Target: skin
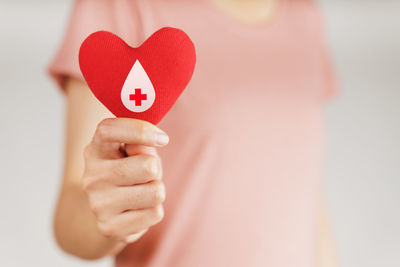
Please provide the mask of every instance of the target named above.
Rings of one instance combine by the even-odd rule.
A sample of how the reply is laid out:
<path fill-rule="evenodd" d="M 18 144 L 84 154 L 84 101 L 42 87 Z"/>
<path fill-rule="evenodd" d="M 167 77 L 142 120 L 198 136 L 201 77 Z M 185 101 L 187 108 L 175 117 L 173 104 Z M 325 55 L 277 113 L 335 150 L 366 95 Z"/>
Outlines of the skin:
<path fill-rule="evenodd" d="M 85 83 L 70 78 L 66 85 L 67 113 L 67 140 L 64 177 L 59 199 L 55 215 L 55 234 L 58 244 L 67 252 L 85 259 L 95 259 L 110 255 L 115 255 L 128 244 L 135 241 L 146 232 L 148 228 L 162 220 L 163 214 L 162 202 L 165 198 L 165 188 L 161 179 L 162 175 L 161 161 L 154 147 L 160 147 L 168 144 L 168 136 L 157 127 L 147 122 L 133 119 L 113 118 L 109 112 L 96 100 Z"/>
<path fill-rule="evenodd" d="M 168 135 L 154 125 L 140 120 L 121 118 L 116 118 L 97 101 L 85 83 L 73 78 L 67 78 L 65 88 L 67 109 L 65 158 L 63 180 L 54 216 L 54 231 L 57 243 L 65 252 L 84 259 L 97 259 L 118 254 L 126 245 L 139 239 L 149 228 L 163 219 L 163 202 L 166 196 L 165 188 L 162 179 L 162 165 L 156 149 L 168 144 Z M 250 23 L 265 21 L 270 17 L 277 1 L 256 0 L 252 1 L 236 0 L 210 0 L 232 16 Z M 321 267 L 336 267 L 334 249 L 324 203 L 321 199 L 317 223 L 318 253 L 317 263 Z M 245 3 L 252 3 L 244 9 Z M 239 16 L 240 10 L 246 10 Z M 261 12 L 256 11 L 257 7 Z"/>
<path fill-rule="evenodd" d="M 316 251 L 317 260 L 316 258 L 317 266 L 322 267 L 335 267 L 339 266 L 337 259 L 336 250 L 332 233 L 332 228 L 330 222 L 331 222 L 326 205 L 325 199 L 321 196 L 318 207 L 317 226 L 317 231 L 316 235 L 317 239 L 317 253 Z"/>
<path fill-rule="evenodd" d="M 227 15 L 237 20 L 242 23 L 251 24 L 258 24 L 265 23 L 272 19 L 275 12 L 278 7 L 279 0 L 209 0 L 216 8 L 220 10 Z"/>

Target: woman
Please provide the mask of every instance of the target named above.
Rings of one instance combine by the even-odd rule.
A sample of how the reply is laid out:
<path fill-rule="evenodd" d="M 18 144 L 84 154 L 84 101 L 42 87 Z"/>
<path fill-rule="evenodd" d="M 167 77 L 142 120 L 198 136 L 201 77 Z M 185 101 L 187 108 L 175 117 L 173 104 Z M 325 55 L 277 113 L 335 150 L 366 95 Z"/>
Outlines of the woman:
<path fill-rule="evenodd" d="M 321 195 L 321 170 L 323 151 L 323 130 L 322 109 L 335 90 L 324 40 L 320 11 L 311 0 L 175 0 L 171 1 L 153 0 L 79 0 L 75 3 L 65 39 L 50 67 L 50 72 L 65 93 L 67 104 L 67 133 L 64 177 L 55 216 L 55 236 L 62 250 L 82 258 L 95 259 L 111 255 L 116 257 L 116 266 L 335 266 Z M 109 30 L 120 36 L 131 46 L 138 46 L 155 31 L 164 26 L 181 28 L 190 36 L 196 46 L 197 65 L 191 82 L 165 118 L 156 126 L 140 120 L 115 118 L 95 99 L 85 83 L 78 67 L 78 48 L 85 37 L 96 30 Z"/>

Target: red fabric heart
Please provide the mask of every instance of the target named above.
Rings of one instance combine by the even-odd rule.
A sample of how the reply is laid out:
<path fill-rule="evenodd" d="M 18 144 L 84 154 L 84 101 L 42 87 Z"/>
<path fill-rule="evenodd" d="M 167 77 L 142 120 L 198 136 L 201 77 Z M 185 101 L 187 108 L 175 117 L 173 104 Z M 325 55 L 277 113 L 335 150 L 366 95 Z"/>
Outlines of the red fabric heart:
<path fill-rule="evenodd" d="M 116 35 L 106 31 L 99 31 L 92 34 L 85 39 L 80 48 L 79 55 L 80 68 L 88 85 L 96 97 L 101 102 L 117 117 L 129 117 L 148 121 L 154 124 L 158 123 L 170 109 L 187 85 L 193 73 L 196 60 L 194 44 L 183 31 L 175 28 L 166 27 L 159 30 L 151 36 L 140 46 L 136 48 L 131 47 Z"/>

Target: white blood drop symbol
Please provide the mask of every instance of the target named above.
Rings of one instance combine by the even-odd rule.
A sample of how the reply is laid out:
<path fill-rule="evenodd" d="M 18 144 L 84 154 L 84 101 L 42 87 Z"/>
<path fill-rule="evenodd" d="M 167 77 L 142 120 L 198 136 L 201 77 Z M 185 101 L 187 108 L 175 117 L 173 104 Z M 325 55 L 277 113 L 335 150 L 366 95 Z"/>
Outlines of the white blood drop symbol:
<path fill-rule="evenodd" d="M 138 60 L 136 60 L 127 77 L 122 88 L 121 93 L 121 99 L 124 106 L 129 110 L 133 112 L 141 112 L 145 111 L 151 107 L 154 102 L 156 97 L 154 88 L 149 78 L 141 64 Z"/>

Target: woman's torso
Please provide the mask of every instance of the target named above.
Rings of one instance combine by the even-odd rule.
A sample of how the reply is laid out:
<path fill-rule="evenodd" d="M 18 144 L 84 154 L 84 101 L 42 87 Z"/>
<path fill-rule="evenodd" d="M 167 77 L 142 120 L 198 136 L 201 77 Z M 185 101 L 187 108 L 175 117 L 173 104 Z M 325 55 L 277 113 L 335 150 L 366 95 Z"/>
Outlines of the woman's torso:
<path fill-rule="evenodd" d="M 180 27 L 189 35 L 195 44 L 197 55 L 197 65 L 191 82 L 173 107 L 158 126 L 170 135 L 170 145 L 159 150 L 163 165 L 167 196 L 164 221 L 155 226 L 138 241 L 128 246 L 116 259 L 116 266 L 172 266 L 176 267 L 215 266 L 260 266 L 301 267 L 314 265 L 315 251 L 315 217 L 320 174 L 323 134 L 321 111 L 328 89 L 320 15 L 314 3 L 307 0 L 281 0 L 271 21 L 257 25 L 247 25 L 234 19 L 217 9 L 206 0 L 176 0 L 168 1 L 154 0 L 120 1 L 114 2 L 114 11 L 121 15 L 115 23 L 119 33 L 132 45 L 137 45 L 156 30 L 164 26 Z"/>

